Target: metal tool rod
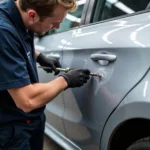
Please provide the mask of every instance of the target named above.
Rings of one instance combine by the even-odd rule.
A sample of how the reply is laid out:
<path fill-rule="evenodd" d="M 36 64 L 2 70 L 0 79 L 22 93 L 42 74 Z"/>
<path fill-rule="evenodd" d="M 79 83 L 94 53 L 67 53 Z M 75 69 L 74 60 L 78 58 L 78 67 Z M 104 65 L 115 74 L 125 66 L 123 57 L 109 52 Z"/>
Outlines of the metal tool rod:
<path fill-rule="evenodd" d="M 66 72 L 70 71 L 70 68 L 56 68 L 56 70 Z M 42 66 L 38 66 L 38 68 L 49 69 L 53 69 L 50 67 Z"/>
<path fill-rule="evenodd" d="M 91 76 L 96 76 L 100 78 L 102 77 L 100 74 L 96 73 L 90 73 Z"/>
<path fill-rule="evenodd" d="M 68 72 L 72 69 L 69 68 L 55 68 L 59 71 L 62 71 L 67 73 Z"/>
<path fill-rule="evenodd" d="M 67 72 L 71 70 L 70 68 L 55 68 L 59 71 L 62 71 L 67 73 Z M 96 76 L 100 78 L 102 77 L 100 74 L 96 73 L 91 73 L 88 75 L 92 76 Z M 38 68 L 48 69 L 52 69 L 52 68 L 44 66 L 38 66 Z"/>

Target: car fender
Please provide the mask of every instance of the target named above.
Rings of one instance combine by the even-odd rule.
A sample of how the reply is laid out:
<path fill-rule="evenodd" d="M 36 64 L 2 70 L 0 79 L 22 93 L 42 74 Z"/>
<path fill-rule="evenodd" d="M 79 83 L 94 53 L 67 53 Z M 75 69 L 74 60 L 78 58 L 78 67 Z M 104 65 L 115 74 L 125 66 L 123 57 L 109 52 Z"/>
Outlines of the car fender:
<path fill-rule="evenodd" d="M 124 122 L 131 119 L 135 119 L 139 118 L 146 119 L 150 119 L 150 85 L 149 87 L 150 79 L 150 73 L 149 71 L 142 81 L 140 81 L 138 85 L 134 88 L 132 90 L 122 101 L 118 107 L 116 109 L 111 115 L 107 121 L 107 124 L 106 122 L 101 138 L 100 150 L 108 150 L 109 141 L 112 134 L 115 129 Z"/>

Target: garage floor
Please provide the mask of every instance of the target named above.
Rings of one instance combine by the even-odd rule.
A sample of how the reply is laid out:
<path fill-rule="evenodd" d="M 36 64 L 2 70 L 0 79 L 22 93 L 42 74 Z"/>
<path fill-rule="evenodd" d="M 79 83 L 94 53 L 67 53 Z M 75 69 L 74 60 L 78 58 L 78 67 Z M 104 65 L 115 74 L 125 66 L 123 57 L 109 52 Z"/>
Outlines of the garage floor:
<path fill-rule="evenodd" d="M 53 141 L 49 138 L 46 136 L 45 135 L 44 144 L 44 149 L 42 150 L 65 150 L 63 149 L 59 146 Z"/>

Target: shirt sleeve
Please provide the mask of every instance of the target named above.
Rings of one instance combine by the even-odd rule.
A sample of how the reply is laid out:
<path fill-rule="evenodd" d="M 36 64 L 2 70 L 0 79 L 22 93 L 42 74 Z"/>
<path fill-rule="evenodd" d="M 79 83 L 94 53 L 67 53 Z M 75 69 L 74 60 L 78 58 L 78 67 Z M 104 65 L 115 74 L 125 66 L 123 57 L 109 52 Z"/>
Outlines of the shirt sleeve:
<path fill-rule="evenodd" d="M 27 68 L 26 62 L 23 55 L 21 53 L 21 47 L 19 43 L 20 39 L 17 39 L 17 38 L 10 29 L 8 29 L 4 27 L 0 27 L 0 90 L 4 90 L 12 88 L 16 88 L 24 86 L 30 84 L 30 80 Z"/>

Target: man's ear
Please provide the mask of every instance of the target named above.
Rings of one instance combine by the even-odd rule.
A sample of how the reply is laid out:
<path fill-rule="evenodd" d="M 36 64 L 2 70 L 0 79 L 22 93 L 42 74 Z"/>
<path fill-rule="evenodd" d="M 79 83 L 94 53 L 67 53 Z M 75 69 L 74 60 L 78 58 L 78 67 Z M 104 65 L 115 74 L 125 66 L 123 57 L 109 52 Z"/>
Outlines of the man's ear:
<path fill-rule="evenodd" d="M 39 20 L 40 19 L 39 16 L 35 10 L 28 10 L 29 23 L 32 24 L 37 23 Z"/>

